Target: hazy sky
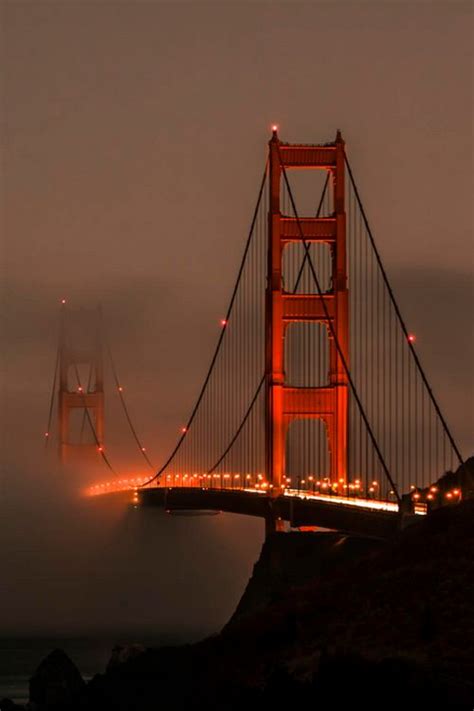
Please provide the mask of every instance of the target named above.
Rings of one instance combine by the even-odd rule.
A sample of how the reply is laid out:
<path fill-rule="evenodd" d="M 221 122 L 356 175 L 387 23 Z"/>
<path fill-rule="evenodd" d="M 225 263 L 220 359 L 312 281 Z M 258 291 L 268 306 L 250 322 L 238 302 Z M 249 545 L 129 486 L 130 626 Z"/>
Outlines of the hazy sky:
<path fill-rule="evenodd" d="M 470 2 L 151 2 L 36 2 L 3 2 L 4 105 L 2 152 L 4 159 L 2 261 L 5 384 L 2 399 L 4 453 L 0 563 L 6 603 L 0 606 L 0 632 L 96 629 L 107 626 L 134 629 L 216 629 L 232 611 L 256 557 L 263 534 L 261 523 L 231 516 L 185 521 L 130 511 L 114 503 L 87 505 L 76 499 L 77 488 L 98 473 L 64 472 L 44 456 L 42 443 L 56 342 L 58 300 L 65 295 L 73 305 L 92 305 L 101 299 L 108 318 L 117 360 L 137 424 L 156 462 L 163 459 L 192 403 L 211 354 L 241 254 L 264 161 L 270 124 L 277 121 L 283 141 L 326 142 L 341 128 L 378 246 L 434 389 L 464 454 L 472 453 L 473 405 L 472 6 Z M 110 406 L 108 430 L 128 468 L 142 466 Z"/>

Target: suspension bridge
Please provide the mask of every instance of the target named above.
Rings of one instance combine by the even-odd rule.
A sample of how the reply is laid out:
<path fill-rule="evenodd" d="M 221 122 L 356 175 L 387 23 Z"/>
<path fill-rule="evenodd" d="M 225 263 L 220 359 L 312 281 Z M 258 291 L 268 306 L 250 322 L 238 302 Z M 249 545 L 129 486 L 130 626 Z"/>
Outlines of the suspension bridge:
<path fill-rule="evenodd" d="M 159 468 L 151 461 L 130 415 L 108 339 L 104 335 L 102 315 L 88 332 L 87 343 L 74 337 L 74 319 L 64 299 L 61 305 L 61 325 L 45 438 L 47 447 L 53 437 L 53 421 L 57 411 L 57 445 L 63 461 L 85 446 L 90 446 L 108 469 L 108 479 L 89 488 L 90 496 L 128 490 L 134 504 L 160 505 L 168 510 L 219 510 L 263 517 L 267 531 L 284 530 L 285 521 L 299 527 L 316 525 L 387 536 L 397 528 L 401 516 L 423 514 L 444 497 L 456 502 L 462 495 L 460 488 L 441 492 L 436 484 L 441 474 L 465 464 L 417 355 L 414 335 L 408 331 L 371 231 L 340 131 L 333 142 L 313 145 L 283 143 L 274 127 L 240 266 L 210 365 L 196 400 L 171 452 Z M 104 443 L 104 363 L 106 359 L 135 445 L 150 469 L 150 476 L 122 477 Z M 300 214 L 295 176 L 309 170 L 317 177 L 313 214 Z M 88 430 L 92 444 L 71 443 L 71 415 L 79 413 L 81 436 Z"/>

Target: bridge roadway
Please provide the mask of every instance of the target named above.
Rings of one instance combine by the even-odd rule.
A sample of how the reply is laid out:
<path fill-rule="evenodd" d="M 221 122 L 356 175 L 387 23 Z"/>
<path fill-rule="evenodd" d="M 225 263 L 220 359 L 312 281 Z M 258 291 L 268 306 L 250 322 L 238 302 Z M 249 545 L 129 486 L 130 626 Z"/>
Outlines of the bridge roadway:
<path fill-rule="evenodd" d="M 259 517 L 265 520 L 271 514 L 276 517 L 289 522 L 293 527 L 308 526 L 316 526 L 359 534 L 388 538 L 394 535 L 400 529 L 401 517 L 396 503 L 364 499 L 349 499 L 345 497 L 313 495 L 299 492 L 295 490 L 287 490 L 283 496 L 273 499 L 263 492 L 253 489 L 219 489 L 177 486 L 179 487 L 155 487 L 135 489 L 134 500 L 136 504 L 161 507 L 169 512 L 211 510 Z"/>

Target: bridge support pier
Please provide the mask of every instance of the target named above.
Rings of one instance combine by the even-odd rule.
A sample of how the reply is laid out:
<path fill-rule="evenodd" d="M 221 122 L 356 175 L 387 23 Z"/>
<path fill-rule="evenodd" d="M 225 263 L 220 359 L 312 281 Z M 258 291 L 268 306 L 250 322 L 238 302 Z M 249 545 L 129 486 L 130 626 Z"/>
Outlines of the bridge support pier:
<path fill-rule="evenodd" d="M 402 496 L 401 501 L 399 507 L 399 529 L 403 530 L 409 526 L 417 521 L 418 517 L 415 513 L 413 500 L 410 494 L 406 494 Z"/>
<path fill-rule="evenodd" d="M 272 511 L 270 511 L 265 518 L 265 538 L 274 533 L 285 532 L 285 524 L 284 520 Z"/>
<path fill-rule="evenodd" d="M 267 507 L 265 515 L 265 535 L 266 539 L 270 535 L 277 532 L 285 532 L 285 521 L 282 516 L 282 512 L 279 503 L 280 499 L 273 497 L 269 497 L 267 501 Z"/>

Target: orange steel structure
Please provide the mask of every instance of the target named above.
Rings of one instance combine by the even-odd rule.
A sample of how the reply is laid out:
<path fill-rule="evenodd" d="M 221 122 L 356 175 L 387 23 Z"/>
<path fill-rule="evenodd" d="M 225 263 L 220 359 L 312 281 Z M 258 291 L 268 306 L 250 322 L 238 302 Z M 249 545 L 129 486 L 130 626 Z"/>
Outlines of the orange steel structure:
<path fill-rule="evenodd" d="M 281 143 L 275 128 L 269 144 L 269 230 L 266 305 L 266 469 L 274 498 L 282 494 L 284 485 L 286 436 L 291 422 L 297 419 L 316 418 L 325 423 L 330 459 L 330 477 L 343 485 L 347 482 L 348 379 L 344 363 L 349 364 L 349 339 L 346 243 L 345 188 L 345 145 L 339 130 L 334 143 L 323 145 L 293 145 Z M 286 329 L 289 324 L 303 322 L 321 323 L 326 326 L 329 343 L 329 372 L 328 385 L 323 387 L 289 387 L 285 383 L 284 342 Z M 280 209 L 280 191 L 283 170 L 301 169 L 325 170 L 330 172 L 333 198 L 333 214 L 327 218 L 305 217 L 299 218 L 282 215 Z M 306 243 L 320 243 L 328 245 L 331 253 L 332 275 L 331 289 L 323 294 L 295 294 L 284 291 L 282 277 L 283 250 L 289 243 L 301 243 L 302 234 Z"/>
<path fill-rule="evenodd" d="M 102 447 L 104 439 L 104 391 L 103 376 L 102 347 L 98 327 L 95 333 L 91 343 L 86 346 L 78 347 L 67 341 L 63 320 L 60 335 L 59 370 L 59 390 L 58 397 L 59 455 L 62 462 L 66 460 L 73 450 L 82 452 L 86 449 L 97 451 L 97 447 Z M 87 417 L 91 419 L 95 431 L 93 444 L 74 443 L 70 441 L 70 412 L 77 407 L 87 412 Z M 84 388 L 83 383 L 79 382 L 78 364 L 84 364 L 89 367 L 89 379 L 91 387 Z M 69 375 L 78 382 L 73 389 L 69 384 Z"/>

